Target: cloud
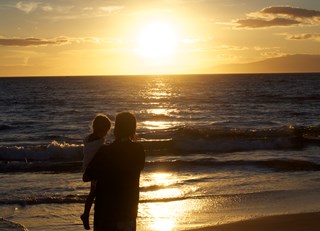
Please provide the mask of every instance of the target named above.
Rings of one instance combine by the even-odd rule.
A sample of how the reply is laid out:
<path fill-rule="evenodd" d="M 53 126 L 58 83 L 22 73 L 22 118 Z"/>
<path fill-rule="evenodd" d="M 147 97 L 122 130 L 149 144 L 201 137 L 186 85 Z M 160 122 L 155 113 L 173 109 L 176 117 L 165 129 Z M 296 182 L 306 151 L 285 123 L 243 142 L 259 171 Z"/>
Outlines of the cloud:
<path fill-rule="evenodd" d="M 312 40 L 320 42 L 320 34 L 312 34 L 308 33 L 306 34 L 291 35 L 287 35 L 287 39 L 290 40 Z"/>
<path fill-rule="evenodd" d="M 28 2 L 20 1 L 11 7 L 15 8 L 28 14 L 33 12 L 37 10 L 47 12 L 52 12 L 56 13 L 56 19 L 65 19 L 86 18 L 90 18 L 103 17 L 109 14 L 119 12 L 125 8 L 125 6 L 117 5 L 105 5 L 105 2 L 98 3 L 94 3 L 88 7 L 88 4 L 69 5 L 67 4 L 60 5 L 54 1 L 47 3 L 32 1 Z"/>
<path fill-rule="evenodd" d="M 21 1 L 14 5 L 15 8 L 24 12 L 28 14 L 39 9 L 45 12 L 51 12 L 55 10 L 59 12 L 60 10 L 61 12 L 61 8 L 63 9 L 63 7 L 58 7 L 60 6 L 55 7 L 55 8 L 52 6 L 51 5 L 40 2 L 25 2 Z"/>
<path fill-rule="evenodd" d="M 213 49 L 213 50 L 218 51 L 241 51 L 250 49 L 248 47 L 240 46 L 223 45 L 222 45 L 220 46 L 218 46 Z"/>
<path fill-rule="evenodd" d="M 122 42 L 118 39 L 101 38 L 95 37 L 73 38 L 69 37 L 61 36 L 54 38 L 50 39 L 38 38 L 30 37 L 32 38 L 8 38 L 0 37 L 0 46 L 20 46 L 24 47 L 33 46 L 44 46 L 53 45 L 57 46 L 61 45 L 65 45 L 73 43 L 86 43 L 97 44 L 106 43 L 119 44 Z"/>
<path fill-rule="evenodd" d="M 282 57 L 287 55 L 289 54 L 279 51 L 273 51 L 275 52 L 270 51 L 268 52 L 262 52 L 259 54 L 263 57 L 267 58 L 271 58 Z"/>
<path fill-rule="evenodd" d="M 260 56 L 269 58 L 280 57 L 287 55 L 287 53 L 284 53 L 280 47 L 266 47 L 254 46 L 253 49 L 254 51 L 258 52 Z"/>
<path fill-rule="evenodd" d="M 255 46 L 252 48 L 256 51 L 261 51 L 274 50 L 278 50 L 281 48 L 279 47 L 265 47 Z"/>
<path fill-rule="evenodd" d="M 0 38 L 0 45 L 5 46 L 21 46 L 25 47 L 30 46 L 37 46 L 56 45 L 63 45 L 69 43 L 70 43 L 69 39 L 65 37 L 60 37 L 52 39 L 32 38 Z"/>
<path fill-rule="evenodd" d="M 123 6 L 105 6 L 98 8 L 103 11 L 109 13 L 113 13 L 121 10 L 125 7 Z"/>
<path fill-rule="evenodd" d="M 227 55 L 222 53 L 224 52 L 228 53 L 230 52 L 234 53 L 235 52 L 241 52 L 247 50 L 251 49 L 250 48 L 245 46 L 239 46 L 225 45 L 221 45 L 219 46 L 205 47 L 199 48 L 199 47 L 192 49 L 185 49 L 189 51 L 189 52 L 202 53 L 211 53 L 213 52 L 218 53 L 221 55 Z M 217 57 L 218 57 L 216 53 L 215 55 Z"/>
<path fill-rule="evenodd" d="M 320 11 L 299 8 L 288 6 L 270 6 L 263 9 L 257 12 L 253 12 L 247 15 L 247 18 L 243 19 L 239 19 L 235 20 L 236 28 L 249 29 L 265 28 L 276 27 L 284 27 L 302 25 L 314 25 L 320 23 Z"/>
<path fill-rule="evenodd" d="M 53 7 L 49 5 L 45 5 L 41 7 L 42 10 L 46 12 L 50 12 L 53 11 Z"/>
<path fill-rule="evenodd" d="M 273 6 L 262 9 L 260 12 L 266 14 L 284 15 L 287 16 L 297 18 L 311 18 L 320 17 L 320 11 L 312 10 L 305 9 L 288 6 Z"/>
<path fill-rule="evenodd" d="M 301 22 L 295 20 L 282 18 L 275 18 L 270 20 L 262 19 L 240 19 L 236 21 L 237 25 L 237 28 L 264 28 L 271 27 L 288 26 L 297 25 L 301 23 Z"/>
<path fill-rule="evenodd" d="M 29 13 L 37 9 L 40 3 L 36 2 L 32 2 L 24 3 L 21 1 L 19 2 L 15 5 L 17 9 L 18 9 L 26 13 Z"/>
<path fill-rule="evenodd" d="M 104 38 L 92 37 L 86 37 L 82 38 L 77 38 L 73 40 L 76 40 L 79 44 L 79 42 L 90 43 L 96 44 L 103 43 L 122 44 L 121 43 L 123 42 L 119 39 Z"/>

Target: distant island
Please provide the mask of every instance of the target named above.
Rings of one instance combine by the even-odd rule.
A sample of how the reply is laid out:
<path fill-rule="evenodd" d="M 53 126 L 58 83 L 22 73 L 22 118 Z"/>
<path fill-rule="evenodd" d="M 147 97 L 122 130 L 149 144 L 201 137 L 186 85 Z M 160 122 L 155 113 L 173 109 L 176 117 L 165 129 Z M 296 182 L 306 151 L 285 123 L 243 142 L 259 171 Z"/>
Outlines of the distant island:
<path fill-rule="evenodd" d="M 320 55 L 315 55 L 297 54 L 295 55 L 289 55 L 280 57 L 272 58 L 256 62 L 249 63 L 243 64 L 228 64 L 216 66 L 210 72 L 219 73 L 288 73 L 311 72 L 320 72 Z"/>

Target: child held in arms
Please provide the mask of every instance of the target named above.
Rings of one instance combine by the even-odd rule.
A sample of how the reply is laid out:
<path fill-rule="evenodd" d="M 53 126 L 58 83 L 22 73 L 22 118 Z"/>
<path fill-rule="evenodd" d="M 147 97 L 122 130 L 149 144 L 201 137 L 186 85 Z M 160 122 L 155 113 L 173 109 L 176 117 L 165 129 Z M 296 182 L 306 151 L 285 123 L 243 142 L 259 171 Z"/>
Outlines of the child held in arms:
<path fill-rule="evenodd" d="M 90 162 L 93 158 L 97 152 L 104 143 L 105 141 L 105 137 L 110 129 L 111 127 L 111 121 L 106 115 L 102 114 L 97 114 L 92 122 L 92 133 L 87 136 L 84 140 L 83 155 L 84 153 L 83 162 L 83 171 L 85 171 Z M 90 230 L 89 220 L 90 212 L 95 196 L 96 187 L 97 181 L 91 181 L 90 191 L 86 199 L 85 204 L 84 211 L 82 215 L 81 214 L 81 219 L 86 230 Z"/>

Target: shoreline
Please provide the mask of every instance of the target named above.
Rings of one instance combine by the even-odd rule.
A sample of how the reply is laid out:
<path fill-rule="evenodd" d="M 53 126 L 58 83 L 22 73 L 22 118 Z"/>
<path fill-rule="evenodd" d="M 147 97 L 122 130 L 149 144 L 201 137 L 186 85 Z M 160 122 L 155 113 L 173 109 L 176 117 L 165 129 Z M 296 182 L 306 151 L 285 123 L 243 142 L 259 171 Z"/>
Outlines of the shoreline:
<path fill-rule="evenodd" d="M 310 212 L 306 213 L 278 215 L 269 216 L 240 221 L 226 224 L 219 225 L 200 228 L 187 230 L 190 231 L 258 231 L 256 230 L 263 231 L 271 231 L 269 230 L 278 231 L 318 231 L 319 229 L 320 212 Z"/>
<path fill-rule="evenodd" d="M 4 230 L 11 231 L 9 230 L 16 231 L 28 231 L 28 229 L 23 225 L 10 220 L 8 220 L 4 218 L 0 217 L 0 230 Z"/>

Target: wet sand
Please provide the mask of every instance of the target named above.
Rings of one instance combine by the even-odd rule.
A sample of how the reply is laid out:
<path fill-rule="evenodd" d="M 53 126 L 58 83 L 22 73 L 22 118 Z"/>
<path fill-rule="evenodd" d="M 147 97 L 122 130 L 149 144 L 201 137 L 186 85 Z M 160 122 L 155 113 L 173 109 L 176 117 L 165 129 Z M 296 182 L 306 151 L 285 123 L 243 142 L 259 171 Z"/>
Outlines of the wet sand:
<path fill-rule="evenodd" d="M 22 225 L 16 223 L 5 219 L 0 217 L 0 230 L 7 231 L 28 231 L 28 229 Z"/>
<path fill-rule="evenodd" d="M 286 215 L 282 215 L 266 217 L 249 220 L 243 221 L 227 224 L 202 228 L 196 229 L 192 229 L 192 231 L 271 231 L 269 230 L 276 231 L 320 231 L 320 212 L 316 212 L 314 213 L 307 213 Z"/>

